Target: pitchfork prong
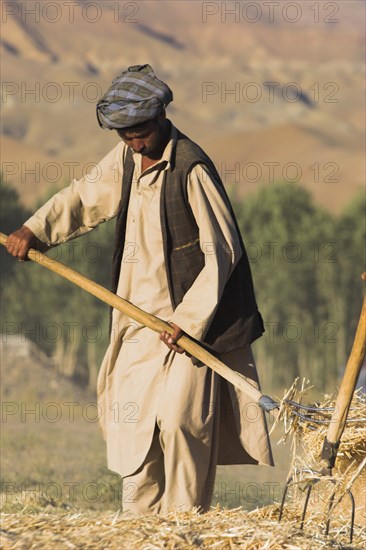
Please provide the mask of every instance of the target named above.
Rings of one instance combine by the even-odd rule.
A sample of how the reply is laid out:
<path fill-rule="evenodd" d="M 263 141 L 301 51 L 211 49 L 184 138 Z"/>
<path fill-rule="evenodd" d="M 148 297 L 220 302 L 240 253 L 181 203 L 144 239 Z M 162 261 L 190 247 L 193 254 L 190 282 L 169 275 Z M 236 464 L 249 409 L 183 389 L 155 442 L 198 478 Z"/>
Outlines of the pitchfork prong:
<path fill-rule="evenodd" d="M 349 496 L 351 503 L 351 512 L 350 535 L 350 543 L 352 543 L 353 539 L 354 524 L 355 514 L 355 500 L 352 492 L 348 489 L 345 493 Z M 328 518 L 327 520 L 325 534 L 327 535 L 329 534 L 330 524 L 330 520 L 331 520 L 330 516 L 334 502 L 335 495 L 335 491 L 334 490 L 331 497 L 329 502 L 328 513 Z"/>
<path fill-rule="evenodd" d="M 300 409 L 310 412 L 315 412 L 321 414 L 325 411 L 331 411 L 331 413 L 334 409 L 334 407 L 316 407 L 304 405 L 300 403 L 296 402 L 292 400 L 287 399 L 284 401 L 293 407 L 293 408 Z"/>
<path fill-rule="evenodd" d="M 310 496 L 313 486 L 313 484 L 309 484 L 308 488 L 307 489 L 306 496 L 303 509 L 302 516 L 301 515 L 300 529 L 303 530 L 306 513 Z"/>
<path fill-rule="evenodd" d="M 296 417 L 309 424 L 325 425 L 329 425 L 331 421 L 331 417 L 328 413 L 334 412 L 334 407 L 315 407 L 307 406 L 288 399 L 283 402 L 291 406 L 291 414 Z M 347 419 L 347 423 L 364 422 L 366 419 L 362 418 L 351 418 Z M 314 418 L 313 414 L 319 416 L 324 418 Z M 316 427 L 308 426 L 312 429 L 316 429 Z"/>
<path fill-rule="evenodd" d="M 306 480 L 307 485 L 306 494 L 300 524 L 300 530 L 303 530 L 308 506 L 312 490 L 315 484 L 321 481 L 325 481 L 333 483 L 334 485 L 337 483 L 335 479 L 324 479 L 320 478 L 316 479 L 315 478 Z M 348 489 L 345 493 L 349 496 L 351 503 L 350 541 L 351 544 L 353 540 L 355 513 L 355 500 L 352 492 Z M 284 487 L 280 508 L 279 517 L 278 521 L 280 522 L 282 518 L 288 490 L 293 481 L 293 476 L 290 476 L 287 480 Z M 334 490 L 330 498 L 328 509 L 328 517 L 325 529 L 325 535 L 329 535 L 330 523 L 331 519 L 330 516 L 334 503 L 336 490 Z M 298 472 L 306 472 L 315 473 L 315 471 L 306 469 Z"/>
<path fill-rule="evenodd" d="M 293 477 L 291 477 L 293 476 L 289 477 L 285 484 L 282 497 L 281 503 L 279 516 L 279 520 L 278 521 L 280 522 L 282 518 L 284 506 L 288 490 L 290 484 L 291 484 Z"/>
<path fill-rule="evenodd" d="M 278 521 L 280 522 L 282 518 L 285 503 L 287 495 L 288 490 L 293 480 L 293 476 L 290 476 L 287 480 L 284 487 L 281 503 L 280 508 L 279 519 Z M 311 482 L 310 487 L 311 488 L 313 484 L 317 482 L 319 480 L 315 479 L 316 480 L 312 479 L 307 482 Z M 312 474 L 314 473 L 314 471 L 310 470 L 302 470 Z M 304 514 L 303 512 L 302 521 L 303 523 Z M 307 501 L 309 499 L 308 495 L 307 497 Z M 306 512 L 306 507 L 305 509 L 305 514 Z M 308 490 L 309 492 L 309 487 Z"/>

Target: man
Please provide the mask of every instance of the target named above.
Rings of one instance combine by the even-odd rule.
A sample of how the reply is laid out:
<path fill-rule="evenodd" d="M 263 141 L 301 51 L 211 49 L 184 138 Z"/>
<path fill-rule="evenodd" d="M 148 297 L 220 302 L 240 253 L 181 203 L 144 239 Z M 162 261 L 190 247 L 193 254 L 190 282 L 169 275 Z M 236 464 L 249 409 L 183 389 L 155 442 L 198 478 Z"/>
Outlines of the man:
<path fill-rule="evenodd" d="M 173 334 L 161 333 L 160 338 L 153 332 L 114 310 L 112 315 L 111 338 L 98 378 L 98 399 L 102 413 L 100 424 L 106 441 L 109 468 L 121 474 L 123 481 L 123 508 L 133 513 L 165 513 L 172 509 L 186 510 L 196 506 L 205 511 L 209 509 L 217 464 L 273 464 L 264 413 L 244 395 L 221 379 L 206 366 L 187 356 L 177 342 L 183 332 L 204 343 L 211 350 L 221 355 L 223 361 L 258 387 L 258 377 L 249 344 L 263 333 L 263 325 L 255 300 L 249 264 L 232 209 L 215 168 L 205 153 L 166 119 L 165 108 L 174 99 L 168 86 L 157 78 L 149 65 L 130 67 L 116 78 L 97 106 L 98 122 L 102 128 L 116 130 L 122 140 L 90 174 L 58 193 L 32 216 L 24 226 L 9 237 L 7 245 L 9 252 L 24 260 L 30 247 L 44 243 L 55 245 L 87 232 L 102 222 L 117 217 L 115 250 L 113 264 L 113 291 L 141 308 L 170 322 L 174 329 Z"/>

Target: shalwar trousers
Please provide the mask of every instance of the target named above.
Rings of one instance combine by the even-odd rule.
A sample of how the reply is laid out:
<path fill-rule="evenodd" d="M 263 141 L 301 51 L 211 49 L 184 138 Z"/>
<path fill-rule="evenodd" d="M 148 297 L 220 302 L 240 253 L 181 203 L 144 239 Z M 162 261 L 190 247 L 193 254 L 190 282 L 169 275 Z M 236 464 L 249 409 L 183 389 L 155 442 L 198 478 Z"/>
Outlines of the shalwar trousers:
<path fill-rule="evenodd" d="M 122 485 L 123 510 L 135 515 L 146 514 L 164 514 L 174 510 L 186 511 L 196 507 L 203 511 L 209 510 L 213 493 L 217 462 L 220 394 L 219 389 L 219 376 L 205 366 L 198 367 L 193 365 L 187 356 L 172 353 L 165 367 L 166 376 L 161 389 L 155 427 L 150 447 L 142 464 L 133 474 L 123 478 Z"/>
<path fill-rule="evenodd" d="M 121 475 L 124 489 L 122 507 L 134 514 L 165 513 L 174 508 L 183 510 L 201 506 L 202 510 L 209 509 L 214 483 L 216 464 L 273 464 L 264 412 L 245 393 L 230 385 L 205 365 L 194 365 L 189 357 L 169 351 L 156 334 L 145 327 L 133 332 L 130 340 L 118 341 L 109 347 L 98 378 L 98 402 L 101 412 L 99 423 L 106 441 L 108 464 L 109 469 Z M 259 388 L 256 366 L 249 346 L 222 355 L 222 361 L 245 377 L 254 387 Z"/>

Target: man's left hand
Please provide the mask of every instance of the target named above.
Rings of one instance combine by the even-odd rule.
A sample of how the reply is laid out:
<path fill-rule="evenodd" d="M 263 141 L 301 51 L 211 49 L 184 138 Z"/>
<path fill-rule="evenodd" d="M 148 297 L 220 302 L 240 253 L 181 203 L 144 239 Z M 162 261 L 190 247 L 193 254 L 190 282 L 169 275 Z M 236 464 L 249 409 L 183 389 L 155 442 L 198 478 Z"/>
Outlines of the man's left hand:
<path fill-rule="evenodd" d="M 182 329 L 178 326 L 173 323 L 170 323 L 174 330 L 172 334 L 167 333 L 169 332 L 164 331 L 160 333 L 160 339 L 166 344 L 168 348 L 176 352 L 181 354 L 185 352 L 183 348 L 176 343 L 184 334 Z"/>

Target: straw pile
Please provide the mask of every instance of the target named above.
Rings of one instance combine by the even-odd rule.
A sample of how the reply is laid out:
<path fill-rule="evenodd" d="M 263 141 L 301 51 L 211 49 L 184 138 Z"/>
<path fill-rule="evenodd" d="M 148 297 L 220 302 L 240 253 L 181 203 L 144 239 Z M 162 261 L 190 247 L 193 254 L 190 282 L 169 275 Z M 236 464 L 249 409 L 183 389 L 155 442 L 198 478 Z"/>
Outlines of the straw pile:
<path fill-rule="evenodd" d="M 291 388 L 287 391 L 281 404 L 279 416 L 276 423 L 283 422 L 284 430 L 284 435 L 280 442 L 285 441 L 288 437 L 292 437 L 292 463 L 290 473 L 293 479 L 292 491 L 292 506 L 300 513 L 304 500 L 304 493 L 309 483 L 313 485 L 314 494 L 311 503 L 311 507 L 314 513 L 318 515 L 320 522 L 329 518 L 328 508 L 331 495 L 335 491 L 335 505 L 331 513 L 331 518 L 337 518 L 344 515 L 350 519 L 350 501 L 347 491 L 351 490 L 355 499 L 356 507 L 355 520 L 365 534 L 366 520 L 365 492 L 366 486 L 365 468 L 366 464 L 366 440 L 365 436 L 366 408 L 366 395 L 359 389 L 354 394 L 348 416 L 347 423 L 342 436 L 332 476 L 321 476 L 319 472 L 321 451 L 328 428 L 328 423 L 318 424 L 314 420 L 329 420 L 335 403 L 335 397 L 326 395 L 321 403 L 312 404 L 317 412 L 307 413 L 307 420 L 295 416 L 290 401 L 302 403 L 306 394 L 311 387 L 308 382 L 303 381 L 301 388 L 298 388 L 298 380 L 295 381 Z"/>
<path fill-rule="evenodd" d="M 298 519 L 290 509 L 286 509 L 286 516 L 282 522 L 278 523 L 278 506 L 274 505 L 247 513 L 241 509 L 223 510 L 217 507 L 202 516 L 195 511 L 188 513 L 172 513 L 168 515 L 132 518 L 125 517 L 123 513 L 100 513 L 92 512 L 80 513 L 44 512 L 40 514 L 4 514 L 2 518 L 2 548 L 19 550 L 45 548 L 49 550 L 77 549 L 98 550 L 183 550 L 195 548 L 229 550 L 236 549 L 257 550 L 302 549 L 306 550 L 350 548 L 363 548 L 365 540 L 360 529 L 356 528 L 353 546 L 348 546 L 348 536 L 344 525 L 337 519 L 337 524 L 330 537 L 325 537 L 319 529 L 316 518 L 309 519 L 306 523 L 304 531 L 299 530 Z"/>
<path fill-rule="evenodd" d="M 300 389 L 298 389 L 298 380 L 290 387 L 282 401 L 278 421 L 283 421 L 285 434 L 281 441 L 286 440 L 288 436 L 293 436 L 293 455 L 294 463 L 300 462 L 303 467 L 305 459 L 308 469 L 318 462 L 328 428 L 328 424 L 316 424 L 317 420 L 323 421 L 331 417 L 331 410 L 334 406 L 335 400 L 334 396 L 325 395 L 323 402 L 311 405 L 319 411 L 309 414 L 306 422 L 293 414 L 293 408 L 287 401 L 294 401 L 298 403 L 303 403 L 305 395 L 311 387 L 304 380 Z M 346 426 L 342 436 L 337 456 L 336 465 L 343 473 L 352 463 L 352 473 L 366 456 L 365 424 L 366 420 L 366 394 L 359 389 L 355 391 L 349 412 Z"/>

